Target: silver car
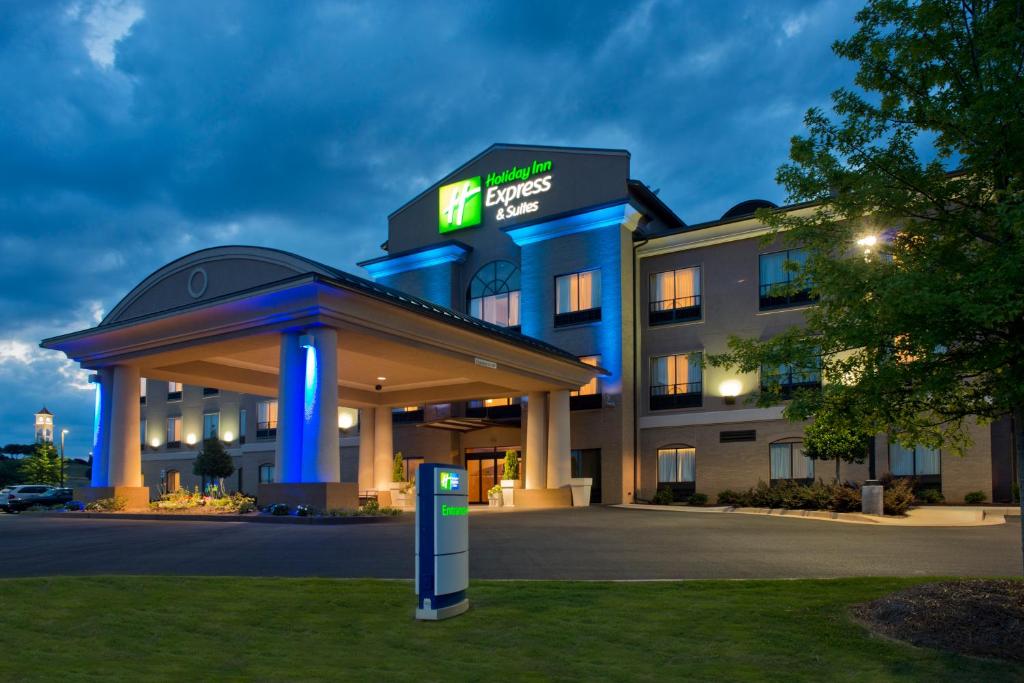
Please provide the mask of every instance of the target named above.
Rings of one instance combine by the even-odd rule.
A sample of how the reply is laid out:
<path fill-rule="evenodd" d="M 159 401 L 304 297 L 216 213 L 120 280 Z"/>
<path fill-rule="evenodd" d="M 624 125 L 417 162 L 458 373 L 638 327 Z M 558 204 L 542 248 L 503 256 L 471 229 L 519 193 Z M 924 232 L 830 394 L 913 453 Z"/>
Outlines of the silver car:
<path fill-rule="evenodd" d="M 47 493 L 55 488 L 49 485 L 29 485 L 17 485 L 5 488 L 0 491 L 0 509 L 8 512 L 8 504 L 13 501 L 20 500 L 29 500 L 38 497 Z"/>

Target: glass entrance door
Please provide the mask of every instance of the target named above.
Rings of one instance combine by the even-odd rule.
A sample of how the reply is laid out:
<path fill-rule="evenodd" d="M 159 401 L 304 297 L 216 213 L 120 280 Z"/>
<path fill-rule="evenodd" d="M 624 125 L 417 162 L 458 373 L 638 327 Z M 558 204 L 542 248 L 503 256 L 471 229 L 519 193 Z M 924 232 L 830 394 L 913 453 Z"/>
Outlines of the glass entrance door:
<path fill-rule="evenodd" d="M 469 503 L 473 504 L 488 503 L 488 489 L 500 483 L 504 469 L 504 459 L 506 450 L 520 451 L 520 447 L 499 447 L 495 448 L 475 449 L 467 449 L 465 457 L 468 476 L 468 491 Z"/>

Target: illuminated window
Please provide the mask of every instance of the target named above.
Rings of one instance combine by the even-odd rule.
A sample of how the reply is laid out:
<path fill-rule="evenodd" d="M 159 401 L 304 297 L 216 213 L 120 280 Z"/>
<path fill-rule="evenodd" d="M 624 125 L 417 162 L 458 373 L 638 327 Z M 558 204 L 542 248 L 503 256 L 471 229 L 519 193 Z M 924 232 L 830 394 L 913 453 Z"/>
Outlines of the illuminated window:
<path fill-rule="evenodd" d="M 678 408 L 697 407 L 702 404 L 702 352 L 692 352 L 691 353 L 654 357 L 651 362 L 650 408 L 656 410 Z"/>
<path fill-rule="evenodd" d="M 691 267 L 676 270 L 652 274 L 650 280 L 649 324 L 654 325 L 695 320 L 701 318 L 700 267 Z"/>
<path fill-rule="evenodd" d="M 776 391 L 784 398 L 790 397 L 795 389 L 820 387 L 821 383 L 820 356 L 816 356 L 805 364 L 791 363 L 774 366 L 764 365 L 761 369 L 761 391 Z"/>
<path fill-rule="evenodd" d="M 772 480 L 814 480 L 814 460 L 804 455 L 802 443 L 798 442 L 790 443 L 774 443 L 770 445 L 770 476 Z"/>
<path fill-rule="evenodd" d="M 570 396 L 583 396 L 594 395 L 598 393 L 598 382 L 597 377 L 593 377 L 589 382 L 578 389 L 571 392 Z M 583 363 L 595 367 L 600 364 L 600 356 L 584 356 L 578 359 Z"/>
<path fill-rule="evenodd" d="M 261 464 L 259 467 L 259 483 L 266 484 L 274 483 L 275 467 L 273 464 Z"/>
<path fill-rule="evenodd" d="M 556 301 L 555 326 L 566 325 L 601 320 L 601 277 L 600 270 L 590 270 L 556 277 Z"/>
<path fill-rule="evenodd" d="M 140 403 L 145 405 L 147 396 L 147 378 L 140 378 Z"/>
<path fill-rule="evenodd" d="M 470 284 L 467 296 L 467 308 L 471 316 L 503 327 L 518 327 L 520 323 L 520 276 L 519 269 L 509 261 L 492 261 L 479 269 Z"/>
<path fill-rule="evenodd" d="M 258 429 L 274 429 L 277 427 L 278 415 L 278 402 L 275 400 L 259 401 L 258 408 Z"/>
<path fill-rule="evenodd" d="M 238 429 L 239 443 L 244 445 L 245 441 L 247 428 L 247 410 L 243 408 L 239 410 Z"/>
<path fill-rule="evenodd" d="M 168 388 L 167 401 L 177 401 L 182 400 L 183 384 L 178 382 L 168 382 Z"/>
<path fill-rule="evenodd" d="M 696 473 L 695 448 L 689 447 L 667 447 L 658 449 L 658 483 L 695 483 Z"/>
<path fill-rule="evenodd" d="M 168 448 L 180 447 L 182 431 L 182 420 L 180 416 L 171 416 L 167 418 L 167 433 L 166 444 Z"/>

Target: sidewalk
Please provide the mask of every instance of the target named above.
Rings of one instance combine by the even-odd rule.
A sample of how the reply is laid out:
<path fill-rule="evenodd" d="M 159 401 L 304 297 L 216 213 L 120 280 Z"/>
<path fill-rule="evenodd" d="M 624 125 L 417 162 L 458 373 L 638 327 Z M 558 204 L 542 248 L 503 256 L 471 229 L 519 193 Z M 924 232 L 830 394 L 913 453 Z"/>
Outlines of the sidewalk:
<path fill-rule="evenodd" d="M 621 509 L 664 511 L 686 513 L 726 513 L 758 515 L 859 524 L 899 526 L 933 527 L 987 526 L 1005 524 L 1005 515 L 1020 515 L 1018 507 L 950 506 L 928 506 L 911 509 L 905 516 L 876 516 L 859 513 L 840 513 L 824 510 L 797 510 L 758 508 L 737 508 L 729 506 L 696 507 L 681 505 L 622 504 L 613 506 Z"/>

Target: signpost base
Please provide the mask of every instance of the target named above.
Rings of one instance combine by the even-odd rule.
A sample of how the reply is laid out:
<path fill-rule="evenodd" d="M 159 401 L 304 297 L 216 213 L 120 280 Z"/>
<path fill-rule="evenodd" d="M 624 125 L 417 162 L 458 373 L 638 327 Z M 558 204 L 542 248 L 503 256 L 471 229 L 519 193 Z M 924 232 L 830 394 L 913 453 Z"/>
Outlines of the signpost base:
<path fill-rule="evenodd" d="M 420 620 L 439 621 L 462 614 L 469 609 L 469 603 L 468 598 L 464 598 L 463 600 L 455 604 L 437 609 L 432 609 L 430 599 L 424 599 L 424 608 L 416 608 L 415 619 Z"/>

